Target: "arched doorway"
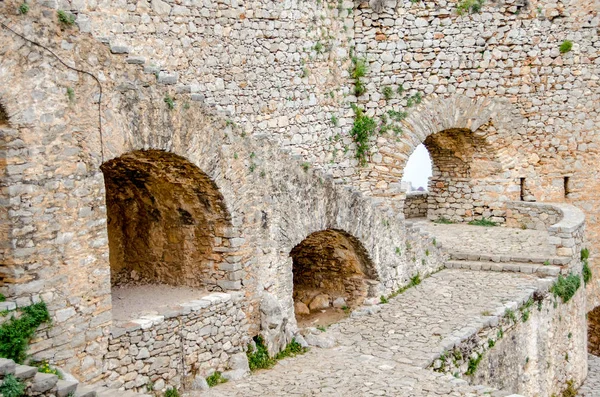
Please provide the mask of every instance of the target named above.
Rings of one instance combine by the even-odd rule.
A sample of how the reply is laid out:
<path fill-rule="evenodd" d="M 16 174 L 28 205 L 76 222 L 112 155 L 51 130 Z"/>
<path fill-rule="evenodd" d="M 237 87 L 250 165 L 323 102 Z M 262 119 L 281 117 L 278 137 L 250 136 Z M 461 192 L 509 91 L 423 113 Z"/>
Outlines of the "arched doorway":
<path fill-rule="evenodd" d="M 123 319 L 119 308 L 128 309 L 127 305 L 145 308 L 144 299 L 149 298 L 151 302 L 162 296 L 164 285 L 179 289 L 167 292 L 184 300 L 197 299 L 204 292 L 221 290 L 219 283 L 227 274 L 219 265 L 224 262 L 229 243 L 226 233 L 230 226 L 230 219 L 223 198 L 214 182 L 202 171 L 184 158 L 168 152 L 156 150 L 130 152 L 107 162 L 101 168 L 104 174 L 106 190 L 107 224 L 109 243 L 109 256 L 113 294 L 113 318 Z"/>
<path fill-rule="evenodd" d="M 293 261 L 293 294 L 296 315 L 300 328 L 304 325 L 327 325 L 343 317 L 353 308 L 362 304 L 364 300 L 369 294 L 371 285 L 378 284 L 374 281 L 375 275 L 373 265 L 360 241 L 344 231 L 332 229 L 328 229 L 311 234 L 291 250 L 290 255 Z"/>
<path fill-rule="evenodd" d="M 476 219 L 491 218 L 501 214 L 494 211 L 501 207 L 501 202 L 511 199 L 507 193 L 511 184 L 516 186 L 514 180 L 502 175 L 502 168 L 495 151 L 484 138 L 468 129 L 448 129 L 427 136 L 409 158 L 403 176 L 410 171 L 408 167 L 420 150 L 428 153 L 431 159 L 431 174 L 426 191 L 422 193 L 408 193 L 405 201 L 404 212 L 406 218 L 426 217 L 432 220 L 445 220 L 453 222 L 468 222 Z M 421 160 L 422 167 L 427 167 L 426 161 Z M 498 222 L 503 222 L 499 217 Z"/>
<path fill-rule="evenodd" d="M 404 205 L 404 214 L 406 219 L 415 218 L 423 218 L 427 216 L 429 183 L 432 175 L 432 161 L 428 150 L 423 144 L 419 144 L 415 149 L 408 159 L 401 181 L 402 190 L 406 193 Z"/>

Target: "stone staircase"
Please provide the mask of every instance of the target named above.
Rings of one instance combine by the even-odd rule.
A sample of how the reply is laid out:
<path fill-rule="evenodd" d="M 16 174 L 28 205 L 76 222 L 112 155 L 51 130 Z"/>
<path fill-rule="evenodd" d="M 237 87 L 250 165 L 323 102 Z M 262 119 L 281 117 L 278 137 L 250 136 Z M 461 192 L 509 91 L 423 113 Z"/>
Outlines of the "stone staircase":
<path fill-rule="evenodd" d="M 99 42 L 106 44 L 109 48 L 112 54 L 123 56 L 125 63 L 133 65 L 138 65 L 142 68 L 144 73 L 156 76 L 156 84 L 163 86 L 174 86 L 176 93 L 182 95 L 188 95 L 191 101 L 202 102 L 205 100 L 205 96 L 199 92 L 199 88 L 195 85 L 187 85 L 179 83 L 179 74 L 176 72 L 172 72 L 162 69 L 162 67 L 154 63 L 148 64 L 146 56 L 132 54 L 130 47 L 124 45 L 112 43 L 110 38 L 99 38 Z M 216 107 L 213 105 L 203 104 L 212 107 Z"/>

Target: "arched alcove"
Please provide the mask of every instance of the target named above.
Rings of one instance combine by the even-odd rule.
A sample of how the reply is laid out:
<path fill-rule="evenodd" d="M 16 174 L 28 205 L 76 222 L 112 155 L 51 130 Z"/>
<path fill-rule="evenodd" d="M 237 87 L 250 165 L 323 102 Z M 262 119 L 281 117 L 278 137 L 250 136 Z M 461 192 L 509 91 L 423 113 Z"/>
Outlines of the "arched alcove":
<path fill-rule="evenodd" d="M 290 255 L 293 261 L 293 295 L 296 312 L 296 317 L 301 323 L 304 316 L 311 316 L 323 310 L 337 310 L 339 314 L 347 312 L 352 308 L 360 305 L 369 294 L 370 284 L 378 284 L 373 281 L 375 277 L 373 265 L 366 251 L 358 239 L 343 231 L 331 229 L 328 229 L 311 234 L 291 250 Z"/>
<path fill-rule="evenodd" d="M 406 164 L 401 181 L 402 190 L 406 193 L 404 204 L 404 214 L 406 219 L 415 218 L 422 218 L 427 216 L 428 204 L 428 187 L 432 174 L 432 162 L 431 157 L 426 147 L 422 143 L 416 147 L 414 151 L 410 156 Z"/>
<path fill-rule="evenodd" d="M 184 158 L 168 152 L 156 150 L 130 152 L 107 162 L 101 167 L 105 177 L 110 270 L 112 286 L 122 288 L 144 285 L 166 285 L 204 291 L 220 291 L 219 282 L 227 275 L 219 266 L 225 259 L 225 252 L 231 251 L 229 245 L 230 218 L 222 196 L 214 182 L 202 171 Z"/>

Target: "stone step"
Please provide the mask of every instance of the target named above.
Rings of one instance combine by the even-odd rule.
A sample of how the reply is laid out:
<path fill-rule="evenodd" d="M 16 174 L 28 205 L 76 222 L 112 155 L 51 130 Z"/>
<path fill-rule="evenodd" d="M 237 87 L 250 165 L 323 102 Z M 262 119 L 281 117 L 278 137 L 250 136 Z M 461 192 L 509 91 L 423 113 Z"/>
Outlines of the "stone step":
<path fill-rule="evenodd" d="M 112 44 L 111 43 L 110 48 L 111 53 L 116 54 L 129 54 L 131 51 L 131 49 L 124 45 Z"/>
<path fill-rule="evenodd" d="M 74 395 L 74 397 L 96 397 L 97 393 L 96 388 L 95 388 L 91 386 L 83 386 L 79 385 L 76 389 Z"/>
<path fill-rule="evenodd" d="M 66 397 L 73 394 L 76 390 L 78 387 L 78 382 L 75 381 L 59 380 L 56 385 L 56 396 L 59 397 Z"/>
<path fill-rule="evenodd" d="M 55 387 L 58 381 L 58 375 L 37 372 L 34 377 L 32 382 L 31 389 L 34 393 L 38 393 L 40 394 L 50 390 Z"/>
<path fill-rule="evenodd" d="M 529 263 L 509 262 L 470 261 L 462 260 L 450 260 L 446 262 L 446 268 L 457 269 L 463 269 L 487 271 L 510 272 L 518 272 L 530 274 L 536 274 L 546 276 L 555 276 L 560 274 L 562 268 L 559 266 Z"/>
<path fill-rule="evenodd" d="M 133 64 L 144 65 L 146 61 L 146 58 L 141 56 L 130 56 L 125 59 L 125 62 L 129 64 Z"/>
<path fill-rule="evenodd" d="M 15 368 L 15 372 L 14 374 L 16 378 L 21 379 L 26 379 L 33 378 L 36 374 L 38 372 L 38 368 L 30 366 L 23 365 L 19 365 L 17 364 Z"/>
<path fill-rule="evenodd" d="M 158 74 L 158 83 L 164 85 L 172 85 L 177 84 L 179 75 L 178 73 L 168 73 L 161 71 Z"/>
<path fill-rule="evenodd" d="M 496 262 L 494 263 L 506 262 L 529 263 L 543 264 L 547 262 L 551 265 L 565 265 L 569 263 L 570 257 L 563 257 L 548 255 L 550 256 L 535 256 L 521 255 L 513 253 L 507 254 L 493 254 L 495 255 L 472 252 L 448 252 L 450 259 L 455 260 L 483 261 Z"/>

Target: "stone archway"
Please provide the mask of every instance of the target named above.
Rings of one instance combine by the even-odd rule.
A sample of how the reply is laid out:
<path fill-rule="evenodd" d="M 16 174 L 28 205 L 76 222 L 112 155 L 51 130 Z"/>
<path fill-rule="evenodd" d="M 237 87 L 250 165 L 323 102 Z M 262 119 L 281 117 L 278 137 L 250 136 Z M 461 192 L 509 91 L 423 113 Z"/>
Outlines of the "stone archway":
<path fill-rule="evenodd" d="M 429 184 L 427 217 L 434 220 L 442 218 L 454 221 L 470 221 L 476 218 L 493 216 L 493 212 L 490 208 L 494 199 L 489 196 L 488 190 L 498 189 L 496 185 L 493 189 L 489 189 L 490 182 L 485 179 L 501 174 L 502 167 L 494 151 L 483 138 L 467 129 L 448 129 L 429 136 L 423 142 L 432 159 L 432 176 Z M 499 186 L 500 191 L 507 191 L 507 186 Z M 510 179 L 499 184 L 511 184 Z"/>
<path fill-rule="evenodd" d="M 129 299 L 132 288 L 147 285 L 176 286 L 190 301 L 209 291 L 222 291 L 224 283 L 229 285 L 226 257 L 234 251 L 230 246 L 230 217 L 221 194 L 213 181 L 197 167 L 182 157 L 168 152 L 157 150 L 141 150 L 128 153 L 107 162 L 101 168 L 104 174 L 106 190 L 107 224 L 109 243 L 109 258 L 113 291 L 120 291 L 119 299 Z M 129 292 L 122 290 L 131 286 Z M 185 292 L 183 287 L 193 291 Z"/>
<path fill-rule="evenodd" d="M 398 142 L 382 142 L 379 148 L 382 153 L 393 153 L 392 175 L 403 175 L 407 161 L 418 145 L 423 144 L 427 149 L 431 157 L 433 174 L 429 184 L 429 191 L 427 199 L 427 217 L 431 219 L 445 218 L 458 222 L 484 218 L 494 218 L 501 223 L 503 201 L 518 199 L 519 179 L 514 171 L 519 163 L 519 157 L 510 145 L 511 119 L 514 127 L 518 126 L 520 117 L 515 116 L 511 106 L 503 102 L 485 99 L 472 100 L 466 97 L 434 98 L 424 102 L 412 111 L 405 121 L 404 137 Z M 405 210 L 405 197 L 403 192 L 395 197 L 399 207 Z"/>
<path fill-rule="evenodd" d="M 332 308 L 347 312 L 351 309 L 362 304 L 364 300 L 369 294 L 371 285 L 376 285 L 375 276 L 373 265 L 360 241 L 342 230 L 327 229 L 322 231 L 312 233 L 290 251 L 293 262 L 293 295 L 297 320 L 307 315 Z"/>

